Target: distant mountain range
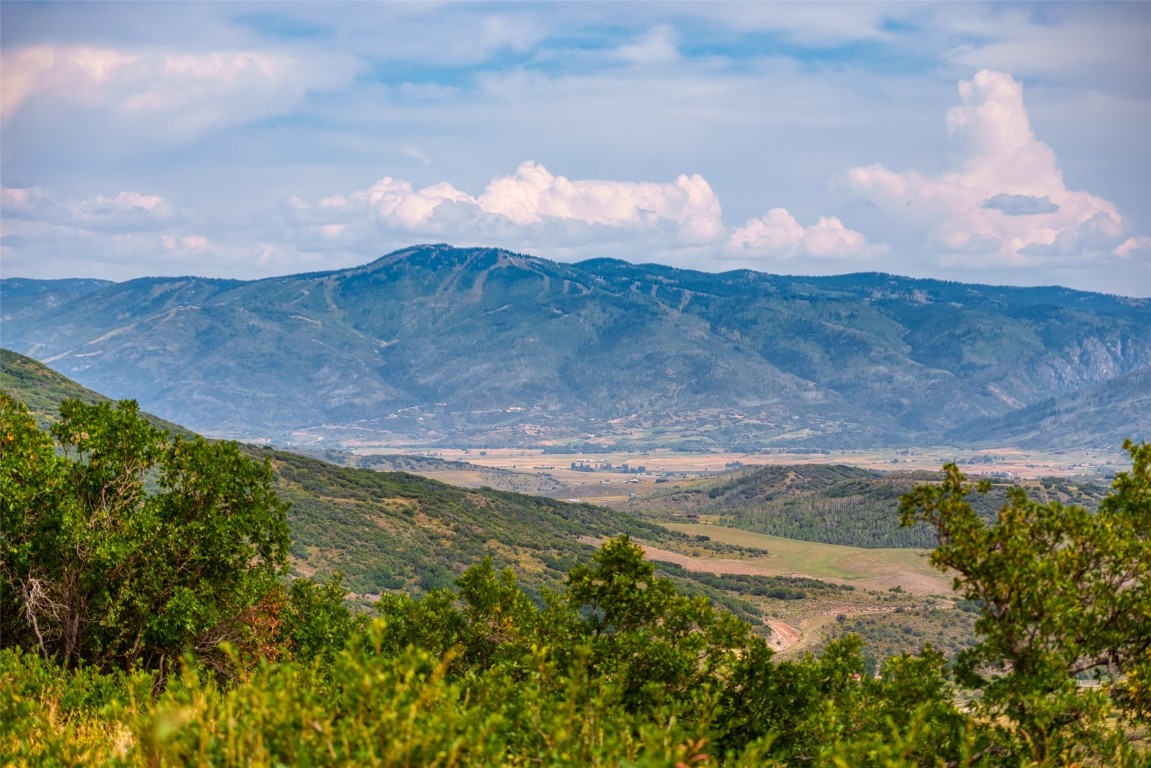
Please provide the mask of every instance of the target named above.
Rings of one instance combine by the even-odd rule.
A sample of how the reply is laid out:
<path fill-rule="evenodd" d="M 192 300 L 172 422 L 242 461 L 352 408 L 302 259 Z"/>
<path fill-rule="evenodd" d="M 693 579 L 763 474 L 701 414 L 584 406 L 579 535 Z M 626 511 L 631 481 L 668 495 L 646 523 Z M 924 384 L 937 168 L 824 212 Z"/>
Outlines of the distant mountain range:
<path fill-rule="evenodd" d="M 6 279 L 0 282 L 0 335 L 4 344 L 112 397 L 132 396 L 151 412 L 209 434 L 288 441 L 307 435 L 422 445 L 534 445 L 589 441 L 616 445 L 740 449 L 889 446 L 938 443 L 1118 448 L 1123 437 L 1151 438 L 1151 408 L 1146 387 L 1151 366 L 1151 301 L 1060 289 L 993 287 L 869 274 L 828 277 L 786 277 L 746 271 L 715 274 L 597 259 L 570 265 L 495 249 L 426 245 L 397 251 L 359 268 L 250 281 L 184 277 L 125 281 Z"/>

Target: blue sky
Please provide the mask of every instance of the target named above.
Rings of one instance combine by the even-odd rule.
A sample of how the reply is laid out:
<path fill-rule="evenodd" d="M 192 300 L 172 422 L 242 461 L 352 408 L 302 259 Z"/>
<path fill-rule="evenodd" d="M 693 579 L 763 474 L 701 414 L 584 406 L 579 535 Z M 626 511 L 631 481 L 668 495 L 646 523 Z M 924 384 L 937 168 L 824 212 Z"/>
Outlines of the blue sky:
<path fill-rule="evenodd" d="M 567 262 L 605 256 L 714 271 L 742 268 L 797 275 L 873 271 L 996 284 L 1055 284 L 1136 296 L 1151 296 L 1151 3 L 502 3 L 0 3 L 0 183 L 0 275 L 47 278 L 190 274 L 250 278 L 356 265 L 413 242 L 494 245 Z"/>

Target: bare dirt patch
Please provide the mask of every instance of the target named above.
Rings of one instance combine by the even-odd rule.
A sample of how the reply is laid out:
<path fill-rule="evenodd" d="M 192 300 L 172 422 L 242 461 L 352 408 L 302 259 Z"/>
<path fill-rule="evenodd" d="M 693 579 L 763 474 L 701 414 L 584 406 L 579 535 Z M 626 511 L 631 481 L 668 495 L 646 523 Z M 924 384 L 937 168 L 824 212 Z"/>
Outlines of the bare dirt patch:
<path fill-rule="evenodd" d="M 802 635 L 801 631 L 795 627 L 782 620 L 776 619 L 766 619 L 765 623 L 771 628 L 772 632 L 771 636 L 768 641 L 772 648 L 778 652 L 794 646 L 801 639 Z"/>

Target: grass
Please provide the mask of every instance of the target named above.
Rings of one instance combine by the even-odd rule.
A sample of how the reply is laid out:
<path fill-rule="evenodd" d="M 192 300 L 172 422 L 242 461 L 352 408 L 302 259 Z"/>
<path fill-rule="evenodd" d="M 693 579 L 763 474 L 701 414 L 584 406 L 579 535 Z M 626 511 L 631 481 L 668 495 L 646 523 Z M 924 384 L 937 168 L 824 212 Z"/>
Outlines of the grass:
<path fill-rule="evenodd" d="M 923 594 L 948 594 L 951 590 L 950 578 L 936 571 L 929 565 L 924 551 L 908 549 L 869 549 L 793 540 L 726 527 L 700 524 L 666 523 L 668 529 L 694 535 L 704 535 L 719 543 L 766 549 L 772 554 L 765 558 L 755 558 L 751 561 L 762 568 L 765 575 L 796 575 L 851 584 L 870 589 L 886 589 L 897 586 L 907 591 Z"/>

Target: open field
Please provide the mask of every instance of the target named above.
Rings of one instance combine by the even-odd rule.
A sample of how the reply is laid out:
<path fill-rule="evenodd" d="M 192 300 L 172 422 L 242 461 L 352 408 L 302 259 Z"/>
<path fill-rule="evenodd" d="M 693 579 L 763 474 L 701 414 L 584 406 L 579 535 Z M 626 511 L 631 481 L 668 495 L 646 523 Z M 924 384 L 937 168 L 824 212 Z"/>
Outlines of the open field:
<path fill-rule="evenodd" d="M 673 561 L 687 569 L 715 572 L 759 573 L 763 575 L 804 576 L 836 583 L 850 584 L 862 589 L 888 590 L 894 586 L 915 594 L 951 594 L 951 579 L 930 567 L 924 552 L 910 549 L 867 549 L 787 539 L 725 527 L 702 524 L 671 524 L 664 527 L 693 535 L 705 535 L 717 542 L 765 549 L 771 553 L 768 557 L 729 560 L 701 557 L 688 558 L 680 555 Z M 665 559 L 663 553 L 654 551 L 648 556 L 657 560 Z M 744 570 L 718 570 L 738 568 Z"/>
<path fill-rule="evenodd" d="M 545 453 L 539 449 L 496 448 L 484 450 L 454 448 L 412 450 L 362 443 L 347 443 L 342 447 L 359 454 L 408 453 L 520 471 L 540 471 L 545 468 L 558 473 L 569 472 L 572 462 L 623 464 L 646 467 L 649 474 L 697 474 L 723 471 L 728 464 L 738 461 L 745 465 L 766 464 L 844 464 L 878 470 L 911 469 L 936 470 L 948 461 L 979 461 L 971 466 L 971 473 L 996 471 L 1009 472 L 1024 477 L 1080 475 L 1124 467 L 1129 462 L 1117 445 L 1115 451 L 1090 451 L 1059 453 L 1034 453 L 1012 448 L 981 450 L 966 450 L 943 446 L 906 449 L 887 449 L 792 453 L 780 452 L 750 454 L 742 453 L 689 453 L 663 450 L 567 454 Z"/>
<path fill-rule="evenodd" d="M 766 557 L 739 557 L 692 556 L 648 546 L 643 547 L 650 560 L 672 563 L 697 572 L 817 578 L 830 583 L 851 585 L 853 590 L 808 590 L 805 600 L 754 599 L 772 633 L 769 641 L 781 658 L 793 658 L 817 649 L 831 637 L 854 631 L 864 636 L 869 649 L 866 653 L 875 659 L 905 651 L 914 652 L 926 641 L 950 655 L 974 641 L 973 615 L 955 609 L 957 597 L 951 590 L 951 579 L 929 567 L 924 552 L 905 549 L 864 549 L 798 541 L 717 526 L 693 524 L 666 524 L 668 528 L 690 534 L 709 536 L 713 541 L 746 547 L 765 548 L 772 554 Z"/>
<path fill-rule="evenodd" d="M 860 451 L 835 451 L 827 453 L 766 453 L 762 454 L 688 453 L 658 450 L 629 453 L 546 454 L 541 450 L 509 449 L 447 449 L 404 451 L 381 445 L 349 444 L 344 447 L 361 456 L 401 453 L 416 456 L 425 456 L 538 476 L 538 482 L 520 482 L 515 490 L 608 505 L 624 502 L 634 494 L 639 496 L 669 485 L 656 483 L 658 479 L 674 485 L 721 472 L 735 465 L 842 464 L 875 470 L 915 470 L 938 471 L 947 461 L 958 461 L 970 477 L 994 473 L 1011 478 L 1064 477 L 1084 476 L 1101 480 L 1103 476 L 1126 467 L 1124 457 L 1117 453 L 1036 454 L 1006 448 L 990 451 L 961 451 L 946 447 Z M 450 483 L 473 487 L 482 484 L 500 485 L 479 470 L 422 472 L 411 470 Z M 579 471 L 572 469 L 573 463 L 602 467 L 607 462 L 613 470 Z M 633 472 L 617 471 L 625 463 Z M 643 466 L 642 475 L 633 471 Z"/>

